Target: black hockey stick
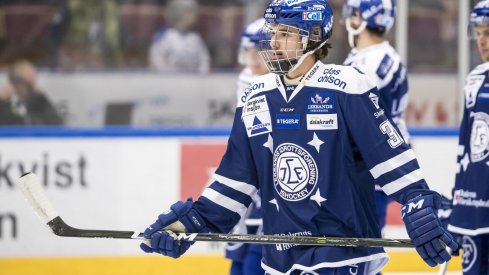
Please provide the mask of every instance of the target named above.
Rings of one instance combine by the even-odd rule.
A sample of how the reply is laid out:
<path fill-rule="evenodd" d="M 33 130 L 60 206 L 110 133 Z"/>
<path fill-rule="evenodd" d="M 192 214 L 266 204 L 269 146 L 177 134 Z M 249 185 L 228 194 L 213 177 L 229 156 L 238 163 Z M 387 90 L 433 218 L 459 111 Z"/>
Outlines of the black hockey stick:
<path fill-rule="evenodd" d="M 411 240 L 407 239 L 355 238 L 331 237 L 297 236 L 254 235 L 200 233 L 177 233 L 177 238 L 181 240 L 196 241 L 221 242 L 240 242 L 249 243 L 272 244 L 310 245 L 321 246 L 344 246 L 355 247 L 359 246 L 380 247 L 413 247 Z M 144 239 L 143 234 L 134 231 L 98 230 L 90 229 L 80 229 L 72 227 L 65 223 L 55 210 L 42 188 L 36 175 L 32 173 L 27 173 L 22 176 L 19 181 L 19 186 L 25 197 L 41 220 L 50 227 L 53 233 L 59 236 L 66 237 L 101 238 L 138 239 Z"/>

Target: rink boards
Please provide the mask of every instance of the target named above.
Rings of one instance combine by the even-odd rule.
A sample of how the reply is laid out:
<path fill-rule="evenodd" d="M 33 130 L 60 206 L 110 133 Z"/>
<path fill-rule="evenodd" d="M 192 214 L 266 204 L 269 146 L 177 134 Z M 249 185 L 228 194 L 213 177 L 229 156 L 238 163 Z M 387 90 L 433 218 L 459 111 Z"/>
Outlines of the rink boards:
<path fill-rule="evenodd" d="M 124 274 L 144 274 L 156 274 L 225 274 L 230 263 L 222 257 L 223 246 L 212 243 L 198 243 L 181 259 L 175 261 L 161 257 L 146 257 L 139 249 L 137 240 L 114 240 L 61 238 L 52 234 L 37 218 L 24 200 L 16 185 L 17 178 L 25 171 L 35 171 L 42 180 L 49 197 L 59 213 L 68 224 L 80 228 L 126 230 L 141 231 L 176 200 L 197 196 L 208 182 L 225 149 L 226 136 L 175 135 L 109 136 L 95 135 L 79 136 L 24 137 L 0 137 L 0 274 L 69 274 Z M 456 139 L 454 135 L 423 135 L 413 137 L 413 144 L 431 188 L 449 195 L 455 173 Z M 387 270 L 410 272 L 409 267 L 418 270 L 428 270 L 412 251 L 401 251 L 397 249 L 390 252 L 392 260 Z M 388 225 L 395 230 L 387 230 L 387 237 L 406 237 L 394 210 Z M 205 270 L 198 271 L 187 270 L 201 265 Z M 407 265 L 403 265 L 401 259 L 406 261 Z"/>

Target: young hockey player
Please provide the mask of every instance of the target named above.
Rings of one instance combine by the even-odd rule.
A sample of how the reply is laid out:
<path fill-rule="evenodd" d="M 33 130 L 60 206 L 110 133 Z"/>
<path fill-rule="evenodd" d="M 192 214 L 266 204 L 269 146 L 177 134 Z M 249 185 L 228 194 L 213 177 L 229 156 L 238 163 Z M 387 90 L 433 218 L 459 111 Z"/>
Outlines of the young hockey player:
<path fill-rule="evenodd" d="M 463 250 L 462 259 L 463 275 L 470 275 L 489 274 L 489 165 L 489 81 L 488 77 L 489 69 L 489 1 L 485 0 L 477 3 L 473 9 L 470 18 L 470 31 L 476 42 L 483 63 L 470 72 L 466 79 L 465 86 L 465 98 L 464 111 L 459 134 L 459 147 L 457 160 L 459 164 L 459 170 L 457 174 L 453 191 L 453 209 L 448 226 L 448 230 L 456 234 Z"/>
<path fill-rule="evenodd" d="M 152 240 L 150 246 L 142 243 L 141 248 L 146 252 L 153 252 L 178 258 L 191 246 L 190 242 L 177 240 L 174 232 L 229 232 L 245 213 L 255 193 L 260 190 L 264 234 L 288 236 L 327 236 L 369 238 L 380 238 L 380 233 L 374 211 L 374 179 L 390 197 L 403 204 L 402 215 L 408 232 L 422 258 L 432 267 L 451 259 L 443 244 L 456 250 L 457 244 L 441 224 L 435 213 L 441 199 L 438 193 L 429 190 L 420 170 L 415 155 L 394 126 L 392 121 L 384 115 L 379 107 L 376 85 L 366 76 L 350 66 L 327 65 L 319 61 L 328 55 L 327 41 L 332 31 L 333 15 L 327 0 L 274 0 L 265 11 L 265 30 L 270 31 L 260 42 L 260 52 L 271 73 L 255 79 L 244 104 L 238 106 L 226 152 L 215 174 L 215 180 L 196 201 L 177 202 L 144 231 L 145 237 Z M 376 274 L 388 260 L 387 254 L 380 247 L 344 247 L 288 245 L 263 245 L 262 266 L 267 274 Z"/>
<path fill-rule="evenodd" d="M 409 135 L 403 117 L 408 101 L 408 83 L 406 69 L 402 63 L 398 54 L 385 38 L 386 33 L 393 25 L 395 18 L 395 2 L 391 0 L 349 0 L 344 4 L 343 14 L 348 36 L 349 43 L 352 49 L 344 64 L 353 66 L 365 74 L 373 80 L 378 89 L 380 104 L 387 116 L 393 120 L 400 131 L 405 142 L 409 142 Z M 376 185 L 376 212 L 379 225 L 382 231 L 386 221 L 387 206 L 392 200 L 381 190 L 380 186 Z"/>

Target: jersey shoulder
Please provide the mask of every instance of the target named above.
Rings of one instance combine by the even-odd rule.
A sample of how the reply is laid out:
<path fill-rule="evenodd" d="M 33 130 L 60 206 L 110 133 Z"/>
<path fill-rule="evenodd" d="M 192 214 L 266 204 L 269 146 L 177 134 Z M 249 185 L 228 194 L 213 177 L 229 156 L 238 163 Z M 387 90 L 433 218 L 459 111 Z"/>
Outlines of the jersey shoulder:
<path fill-rule="evenodd" d="M 242 99 L 238 103 L 238 107 L 242 107 L 246 101 L 258 94 L 264 92 L 271 91 L 277 87 L 277 81 L 280 81 L 277 75 L 271 73 L 263 75 L 254 77 L 251 83 L 248 87 L 244 89 Z"/>
<path fill-rule="evenodd" d="M 329 64 L 321 64 L 315 70 L 311 70 L 309 75 L 305 77 L 306 86 L 336 90 L 348 94 L 362 94 L 367 92 L 376 87 L 373 81 L 365 74 L 354 67 L 341 65 Z"/>
<path fill-rule="evenodd" d="M 385 42 L 375 45 L 369 47 L 360 51 L 352 51 L 351 57 L 345 61 L 345 63 L 355 67 L 366 74 L 377 83 L 379 87 L 382 87 L 389 83 L 402 64 L 399 54 L 395 50 L 386 40 Z"/>
<path fill-rule="evenodd" d="M 469 76 L 473 75 L 477 75 L 484 74 L 488 71 L 489 71 L 489 62 L 485 62 L 485 63 L 479 65 L 474 68 L 469 74 Z"/>

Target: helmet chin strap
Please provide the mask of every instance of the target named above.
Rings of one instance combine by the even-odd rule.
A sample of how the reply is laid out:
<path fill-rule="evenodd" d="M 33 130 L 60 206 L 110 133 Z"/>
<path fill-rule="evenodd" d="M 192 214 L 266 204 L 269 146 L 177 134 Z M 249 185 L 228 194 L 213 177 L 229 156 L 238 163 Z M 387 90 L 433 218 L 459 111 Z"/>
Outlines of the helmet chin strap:
<path fill-rule="evenodd" d="M 346 28 L 348 32 L 348 41 L 351 48 L 355 48 L 356 47 L 354 39 L 356 35 L 360 34 L 366 27 L 367 25 L 366 21 L 363 21 L 357 29 L 354 29 L 352 26 L 351 18 L 347 18 L 345 24 L 346 22 Z"/>
<path fill-rule="evenodd" d="M 304 61 L 308 56 L 312 54 L 317 50 L 323 46 L 329 40 L 327 39 L 324 41 L 318 46 L 314 49 L 310 51 L 309 51 L 301 56 L 297 62 L 286 74 L 286 75 L 292 72 L 298 68 Z M 307 43 L 306 46 L 307 48 Z"/>

